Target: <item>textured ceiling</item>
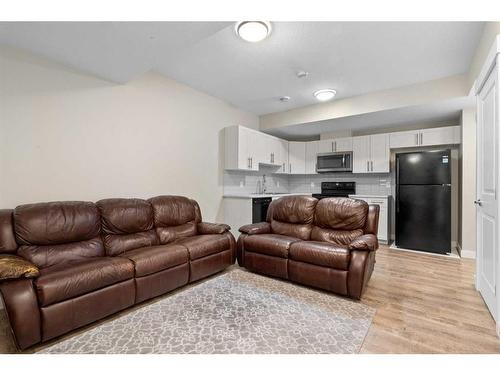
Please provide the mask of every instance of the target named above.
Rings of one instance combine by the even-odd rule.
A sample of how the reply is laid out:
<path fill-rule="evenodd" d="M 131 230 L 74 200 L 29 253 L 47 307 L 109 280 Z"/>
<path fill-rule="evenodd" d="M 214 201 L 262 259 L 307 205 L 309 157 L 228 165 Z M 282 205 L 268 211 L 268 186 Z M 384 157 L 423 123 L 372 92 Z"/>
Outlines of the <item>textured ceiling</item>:
<path fill-rule="evenodd" d="M 73 22 L 13 23 L 0 23 L 0 43 L 27 50 L 80 70 L 117 83 L 124 83 L 150 70 L 154 70 L 166 76 L 229 102 L 240 108 L 259 114 L 283 111 L 316 103 L 312 94 L 316 89 L 335 88 L 340 98 L 421 82 L 467 72 L 484 23 L 464 22 L 374 22 L 275 22 L 270 37 L 262 42 L 253 44 L 242 41 L 235 35 L 233 22 L 97 22 L 77 23 Z M 301 69 L 311 73 L 306 78 L 298 79 L 296 74 Z M 292 97 L 288 103 L 279 102 L 279 97 L 286 95 Z"/>

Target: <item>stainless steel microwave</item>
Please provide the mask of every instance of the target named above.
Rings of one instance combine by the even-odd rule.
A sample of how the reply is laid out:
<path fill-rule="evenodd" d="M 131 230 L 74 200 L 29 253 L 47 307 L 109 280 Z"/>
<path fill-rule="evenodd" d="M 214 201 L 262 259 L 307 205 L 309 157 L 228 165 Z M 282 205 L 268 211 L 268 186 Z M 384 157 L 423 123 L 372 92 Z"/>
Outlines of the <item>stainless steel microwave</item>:
<path fill-rule="evenodd" d="M 334 152 L 332 153 L 322 153 L 317 155 L 317 159 L 316 170 L 319 173 L 346 172 L 352 172 L 353 158 L 353 152 Z"/>

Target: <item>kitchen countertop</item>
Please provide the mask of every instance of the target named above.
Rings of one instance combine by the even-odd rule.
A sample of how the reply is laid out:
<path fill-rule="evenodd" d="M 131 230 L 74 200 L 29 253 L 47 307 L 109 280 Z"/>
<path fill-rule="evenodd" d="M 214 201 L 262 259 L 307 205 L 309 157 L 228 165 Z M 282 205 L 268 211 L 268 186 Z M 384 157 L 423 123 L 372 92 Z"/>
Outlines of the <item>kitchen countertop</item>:
<path fill-rule="evenodd" d="M 242 199 L 263 198 L 271 198 L 287 196 L 298 195 L 309 195 L 309 196 L 313 193 L 275 193 L 257 194 L 253 193 L 247 194 L 249 193 L 245 194 L 225 194 L 224 193 L 223 198 L 238 198 Z"/>
<path fill-rule="evenodd" d="M 368 198 L 383 199 L 387 199 L 392 195 L 379 195 L 361 194 L 356 194 L 352 195 L 349 195 L 349 197 L 356 198 L 363 198 L 361 197 Z"/>

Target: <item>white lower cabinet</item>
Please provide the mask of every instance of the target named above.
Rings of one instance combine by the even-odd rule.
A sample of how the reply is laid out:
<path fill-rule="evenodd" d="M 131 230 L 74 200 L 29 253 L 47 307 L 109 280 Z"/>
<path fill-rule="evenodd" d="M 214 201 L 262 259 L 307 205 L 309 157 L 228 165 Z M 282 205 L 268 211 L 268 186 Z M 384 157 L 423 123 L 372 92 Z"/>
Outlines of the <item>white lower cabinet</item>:
<path fill-rule="evenodd" d="M 379 216 L 379 221 L 377 237 L 380 242 L 388 243 L 389 237 L 390 218 L 389 209 L 389 201 L 392 196 L 372 196 L 354 195 L 350 195 L 349 198 L 359 199 L 365 201 L 370 205 L 379 205 L 380 209 Z"/>

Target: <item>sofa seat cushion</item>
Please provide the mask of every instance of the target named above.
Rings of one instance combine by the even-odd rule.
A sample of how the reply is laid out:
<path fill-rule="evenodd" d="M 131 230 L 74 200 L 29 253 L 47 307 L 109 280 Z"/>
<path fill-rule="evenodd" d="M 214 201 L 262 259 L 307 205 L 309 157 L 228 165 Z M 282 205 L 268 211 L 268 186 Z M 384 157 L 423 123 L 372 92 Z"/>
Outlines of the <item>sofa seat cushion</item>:
<path fill-rule="evenodd" d="M 40 275 L 35 282 L 38 299 L 41 306 L 46 306 L 91 292 L 134 277 L 134 265 L 130 260 L 118 257 L 113 258 L 107 257 L 100 257 L 87 260 L 70 263 L 60 264 L 42 269 L 40 271 Z"/>
<path fill-rule="evenodd" d="M 249 236 L 244 239 L 244 247 L 245 251 L 249 251 L 266 255 L 278 257 L 283 258 L 288 258 L 289 250 L 292 244 L 301 240 L 297 238 L 276 234 L 264 234 L 260 235 L 253 235 Z"/>
<path fill-rule="evenodd" d="M 188 252 L 185 246 L 173 244 L 166 245 L 151 246 L 128 251 L 119 256 L 131 260 L 134 264 L 136 277 L 141 277 L 167 269 L 188 262 Z"/>
<path fill-rule="evenodd" d="M 304 241 L 292 244 L 289 257 L 293 260 L 321 266 L 344 270 L 348 270 L 350 257 L 350 252 L 346 246 L 329 243 L 313 241 Z"/>
<path fill-rule="evenodd" d="M 229 249 L 231 245 L 229 238 L 226 234 L 215 234 L 211 235 L 200 235 L 189 237 L 182 238 L 175 241 L 175 244 L 181 245 L 186 247 L 188 251 L 191 260 L 197 259 L 223 251 Z"/>

